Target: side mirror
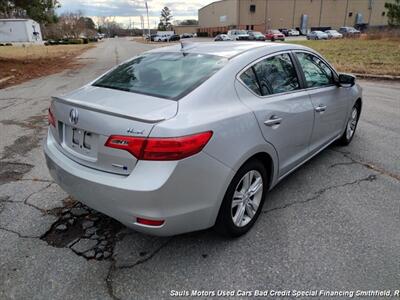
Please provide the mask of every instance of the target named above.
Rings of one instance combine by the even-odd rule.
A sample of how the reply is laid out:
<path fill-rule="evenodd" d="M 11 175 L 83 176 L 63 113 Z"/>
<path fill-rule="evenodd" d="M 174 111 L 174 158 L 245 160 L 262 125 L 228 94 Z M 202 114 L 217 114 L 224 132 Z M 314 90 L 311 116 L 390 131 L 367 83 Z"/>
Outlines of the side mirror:
<path fill-rule="evenodd" d="M 339 76 L 338 81 L 338 85 L 342 87 L 351 87 L 355 85 L 355 83 L 356 77 L 352 75 L 343 73 L 340 73 Z"/>

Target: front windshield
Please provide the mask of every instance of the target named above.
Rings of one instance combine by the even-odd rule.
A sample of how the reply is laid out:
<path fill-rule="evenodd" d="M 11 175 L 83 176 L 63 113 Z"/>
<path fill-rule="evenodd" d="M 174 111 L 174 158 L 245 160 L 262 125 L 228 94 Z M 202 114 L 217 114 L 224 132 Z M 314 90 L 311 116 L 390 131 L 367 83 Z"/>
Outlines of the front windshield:
<path fill-rule="evenodd" d="M 227 59 L 219 56 L 211 55 L 188 53 L 173 52 L 171 53 L 149 53 L 138 57 L 117 67 L 117 68 L 106 74 L 94 83 L 94 86 L 114 89 L 148 95 L 175 100 L 179 99 L 193 90 L 205 81 L 226 64 Z"/>

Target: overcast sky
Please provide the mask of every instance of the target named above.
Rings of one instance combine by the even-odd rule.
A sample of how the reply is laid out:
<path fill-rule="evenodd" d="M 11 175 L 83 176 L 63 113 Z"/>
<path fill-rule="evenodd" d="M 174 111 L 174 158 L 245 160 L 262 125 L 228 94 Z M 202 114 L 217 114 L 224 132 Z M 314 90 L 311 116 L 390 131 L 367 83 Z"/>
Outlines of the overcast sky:
<path fill-rule="evenodd" d="M 61 4 L 61 8 L 56 11 L 60 14 L 69 11 L 75 11 L 80 10 L 87 16 L 101 16 L 116 17 L 116 21 L 128 24 L 130 21 L 134 23 L 135 27 L 139 27 L 140 15 L 146 16 L 144 0 L 58 0 Z M 165 6 L 169 7 L 172 11 L 175 20 L 192 19 L 197 19 L 197 13 L 198 9 L 214 1 L 212 0 L 148 0 L 149 13 L 150 17 L 150 25 L 152 28 L 159 19 L 161 9 Z"/>

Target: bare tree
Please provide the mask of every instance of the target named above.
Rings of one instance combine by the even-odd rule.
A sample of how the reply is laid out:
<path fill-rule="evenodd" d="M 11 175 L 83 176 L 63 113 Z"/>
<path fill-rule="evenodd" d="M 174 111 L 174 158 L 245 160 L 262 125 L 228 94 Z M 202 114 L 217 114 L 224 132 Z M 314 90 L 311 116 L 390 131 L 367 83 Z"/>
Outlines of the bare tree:
<path fill-rule="evenodd" d="M 85 17 L 81 11 L 77 11 L 75 12 L 67 12 L 62 14 L 59 18 L 58 23 L 47 26 L 45 30 L 45 37 L 55 39 L 65 38 L 94 37 L 97 32 L 95 25 L 92 19 Z"/>

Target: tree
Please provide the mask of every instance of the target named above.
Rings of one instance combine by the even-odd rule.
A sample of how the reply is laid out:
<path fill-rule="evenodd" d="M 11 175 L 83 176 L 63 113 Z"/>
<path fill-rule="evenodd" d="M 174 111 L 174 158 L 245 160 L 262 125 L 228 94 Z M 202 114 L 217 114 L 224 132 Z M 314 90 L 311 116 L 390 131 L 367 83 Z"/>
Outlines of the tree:
<path fill-rule="evenodd" d="M 171 20 L 172 22 L 173 17 L 171 12 L 169 8 L 168 7 L 164 7 L 161 12 L 160 22 L 158 25 L 158 29 L 161 30 L 170 30 L 172 27 Z"/>
<path fill-rule="evenodd" d="M 390 25 L 393 26 L 400 26 L 400 0 L 395 0 L 394 3 L 385 3 L 385 8 L 388 9 L 388 14 L 387 12 L 389 26 Z"/>
<path fill-rule="evenodd" d="M 184 20 L 179 23 L 179 25 L 198 25 L 198 21 L 194 19 L 187 19 L 189 20 Z"/>
<path fill-rule="evenodd" d="M 58 0 L 0 0 L 0 15 L 7 18 L 18 17 L 23 18 L 28 17 L 42 24 L 57 22 L 57 17 L 55 13 L 56 8 L 60 7 Z"/>
<path fill-rule="evenodd" d="M 79 22 L 83 28 L 91 30 L 95 30 L 96 28 L 96 26 L 94 22 L 91 18 L 87 17 L 81 17 L 79 21 Z"/>

